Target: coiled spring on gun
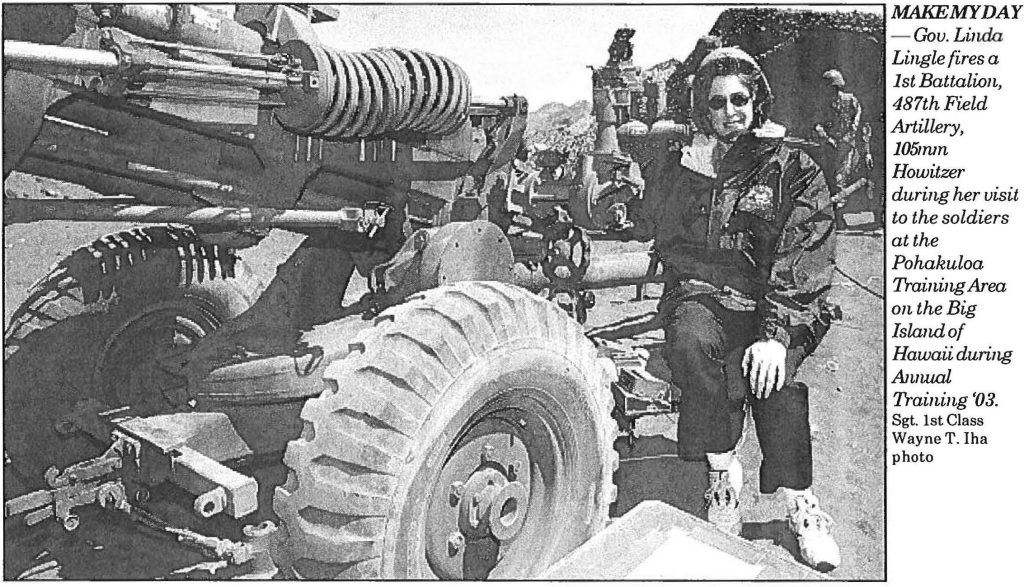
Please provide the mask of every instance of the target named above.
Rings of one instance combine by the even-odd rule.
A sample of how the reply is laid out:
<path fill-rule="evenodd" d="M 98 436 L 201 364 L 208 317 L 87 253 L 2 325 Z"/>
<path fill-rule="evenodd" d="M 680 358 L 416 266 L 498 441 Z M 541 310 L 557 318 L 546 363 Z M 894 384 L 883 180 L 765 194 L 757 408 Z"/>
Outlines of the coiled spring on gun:
<path fill-rule="evenodd" d="M 314 46 L 298 41 L 290 41 L 281 50 L 299 59 L 304 69 L 317 71 L 317 84 L 304 88 L 291 88 L 284 93 L 286 106 L 276 112 L 277 119 L 285 129 L 300 135 L 331 139 L 359 138 L 406 132 L 440 135 L 451 133 L 467 121 L 471 97 L 470 83 L 464 70 L 448 59 L 422 51 L 390 48 L 355 52 L 344 52 L 330 47 Z"/>

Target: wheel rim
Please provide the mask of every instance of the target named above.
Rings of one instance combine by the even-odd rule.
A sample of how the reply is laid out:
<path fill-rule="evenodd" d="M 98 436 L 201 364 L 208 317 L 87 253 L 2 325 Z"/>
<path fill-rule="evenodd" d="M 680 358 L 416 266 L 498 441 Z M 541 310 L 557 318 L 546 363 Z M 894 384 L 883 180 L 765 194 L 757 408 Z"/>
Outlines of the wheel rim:
<path fill-rule="evenodd" d="M 553 562 L 552 554 L 572 547 L 586 538 L 580 526 L 578 534 L 565 528 L 589 517 L 595 497 L 594 486 L 578 473 L 598 466 L 593 453 L 585 450 L 587 436 L 592 442 L 597 438 L 573 428 L 573 414 L 561 408 L 550 392 L 535 386 L 510 386 L 472 413 L 446 446 L 439 464 L 411 489 L 424 497 L 405 520 L 411 521 L 409 530 L 421 537 L 410 558 L 423 558 L 419 563 L 409 560 L 411 569 L 420 568 L 418 575 L 446 579 L 521 578 L 533 576 Z M 578 490 L 582 487 L 589 489 L 584 495 Z"/>
<path fill-rule="evenodd" d="M 547 464 L 536 462 L 539 442 L 532 430 L 543 426 L 543 422 L 518 410 L 508 409 L 479 414 L 470 421 L 462 437 L 449 450 L 445 463 L 434 482 L 424 531 L 427 561 L 435 574 L 442 579 L 478 579 L 490 575 L 500 561 L 508 563 L 505 556 L 524 532 L 526 517 L 531 514 L 531 496 L 537 495 L 537 506 L 552 488 L 549 479 L 533 471 Z M 532 459 L 530 445 L 535 449 Z"/>
<path fill-rule="evenodd" d="M 616 492 L 611 475 L 615 469 L 613 403 L 609 388 L 611 371 L 576 324 L 546 301 L 508 285 L 469 282 L 429 291 L 382 315 L 375 327 L 365 329 L 349 343 L 351 353 L 325 368 L 328 390 L 304 404 L 302 436 L 289 443 L 285 456 L 289 477 L 275 492 L 274 509 L 286 526 L 293 545 L 287 553 L 297 576 L 321 579 L 531 578 L 535 577 L 604 528 Z M 472 510 L 474 528 L 485 515 L 499 530 L 471 552 L 479 567 L 445 562 L 450 538 L 455 552 L 478 539 L 467 540 L 460 524 L 463 506 L 450 502 L 454 482 L 490 503 Z M 507 461 L 515 461 L 518 440 L 526 444 L 523 471 L 512 480 Z M 509 451 L 482 458 L 483 446 L 497 447 L 512 435 Z M 520 489 L 505 489 L 513 481 L 520 481 Z M 484 496 L 488 479 L 494 487 Z M 517 422 L 525 414 L 526 426 Z"/>
<path fill-rule="evenodd" d="M 148 415 L 184 409 L 187 403 L 185 378 L 166 366 L 173 363 L 201 338 L 220 326 L 221 322 L 211 304 L 201 299 L 189 297 L 183 300 L 158 304 L 147 308 L 130 319 L 107 339 L 95 370 L 95 380 L 102 395 L 112 407 L 131 406 L 133 414 Z"/>

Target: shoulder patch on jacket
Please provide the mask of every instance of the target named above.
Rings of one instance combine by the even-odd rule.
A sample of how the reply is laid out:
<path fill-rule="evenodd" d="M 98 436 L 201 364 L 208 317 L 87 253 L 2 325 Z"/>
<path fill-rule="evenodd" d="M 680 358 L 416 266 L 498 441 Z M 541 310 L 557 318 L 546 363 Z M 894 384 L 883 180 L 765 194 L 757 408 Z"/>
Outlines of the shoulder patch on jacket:
<path fill-rule="evenodd" d="M 774 220 L 776 211 L 775 194 L 772 188 L 763 184 L 756 184 L 749 189 L 739 200 L 736 206 L 737 211 L 746 212 L 755 215 L 769 222 Z"/>

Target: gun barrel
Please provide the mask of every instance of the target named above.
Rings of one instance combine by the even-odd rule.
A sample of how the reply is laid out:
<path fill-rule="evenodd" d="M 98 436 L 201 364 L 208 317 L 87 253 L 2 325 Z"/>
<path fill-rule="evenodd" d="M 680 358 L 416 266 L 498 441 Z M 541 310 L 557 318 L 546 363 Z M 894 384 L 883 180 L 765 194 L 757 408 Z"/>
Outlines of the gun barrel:
<path fill-rule="evenodd" d="M 260 89 L 283 89 L 302 82 L 301 76 L 290 76 L 282 72 L 255 70 L 223 65 L 216 65 L 174 60 L 154 55 L 147 56 L 139 54 L 134 56 L 131 64 L 141 70 L 135 75 L 156 76 L 162 78 L 205 81 L 211 83 L 239 84 Z M 115 73 L 124 69 L 126 64 L 113 52 L 109 51 L 39 44 L 29 42 L 4 40 L 3 44 L 4 65 L 26 70 L 46 69 L 78 72 Z"/>
<path fill-rule="evenodd" d="M 582 280 L 582 284 L 585 289 L 601 289 L 649 283 L 658 283 L 662 281 L 661 265 L 652 265 L 653 252 L 633 252 L 606 256 L 594 256 Z M 514 267 L 513 282 L 527 289 L 538 290 L 548 285 L 549 281 L 541 269 L 530 270 L 520 263 Z"/>
<path fill-rule="evenodd" d="M 109 73 L 117 71 L 120 66 L 120 61 L 115 53 L 107 51 L 39 44 L 21 41 L 3 40 L 4 65 L 19 68 L 56 68 Z"/>
<path fill-rule="evenodd" d="M 289 229 L 332 228 L 353 232 L 367 232 L 375 224 L 378 214 L 372 210 L 350 207 L 333 210 L 285 210 L 279 209 L 212 206 L 159 206 L 106 202 L 102 200 L 73 200 L 51 201 L 7 198 L 4 203 L 3 225 L 46 220 L 133 222 L 144 223 L 176 223 L 203 226 L 222 226 L 232 228 L 284 228 Z"/>

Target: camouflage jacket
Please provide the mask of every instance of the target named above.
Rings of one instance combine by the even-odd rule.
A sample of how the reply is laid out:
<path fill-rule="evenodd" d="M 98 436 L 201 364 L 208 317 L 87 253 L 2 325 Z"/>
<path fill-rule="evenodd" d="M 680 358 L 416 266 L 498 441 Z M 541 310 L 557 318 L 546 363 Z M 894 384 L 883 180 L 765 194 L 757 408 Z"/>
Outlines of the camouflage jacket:
<path fill-rule="evenodd" d="M 668 189 L 658 204 L 644 211 L 654 233 L 655 249 L 665 266 L 666 292 L 661 306 L 701 295 L 712 295 L 728 308 L 756 312 L 760 337 L 777 340 L 787 347 L 817 336 L 828 323 L 826 297 L 831 285 L 835 254 L 834 209 L 822 171 L 807 154 L 783 144 L 781 138 L 759 138 L 748 135 L 737 140 L 720 161 L 715 179 L 688 166 L 685 151 L 682 164 L 666 165 L 658 184 Z"/>

